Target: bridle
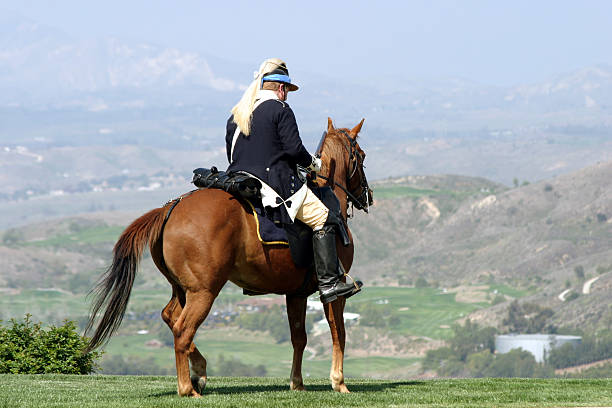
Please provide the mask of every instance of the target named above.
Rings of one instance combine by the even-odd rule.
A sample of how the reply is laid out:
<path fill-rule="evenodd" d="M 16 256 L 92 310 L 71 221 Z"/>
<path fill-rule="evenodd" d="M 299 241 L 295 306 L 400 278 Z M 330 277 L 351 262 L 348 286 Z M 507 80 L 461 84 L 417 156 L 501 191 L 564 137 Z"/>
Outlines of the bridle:
<path fill-rule="evenodd" d="M 357 148 L 357 143 L 356 139 L 350 137 L 346 130 L 338 129 L 337 131 L 344 135 L 347 140 L 343 144 L 349 155 L 349 174 L 346 180 L 346 186 L 350 185 L 350 182 L 357 172 L 359 173 L 360 183 L 360 194 L 357 196 L 349 191 L 345 186 L 328 177 L 321 175 L 317 176 L 331 183 L 332 190 L 336 185 L 347 194 L 348 203 L 360 210 L 364 210 L 367 214 L 369 210 L 369 194 L 370 190 L 364 170 L 365 167 L 363 163 L 364 158 Z M 322 148 L 328 132 L 324 132 L 316 152 L 317 157 L 321 157 Z"/>

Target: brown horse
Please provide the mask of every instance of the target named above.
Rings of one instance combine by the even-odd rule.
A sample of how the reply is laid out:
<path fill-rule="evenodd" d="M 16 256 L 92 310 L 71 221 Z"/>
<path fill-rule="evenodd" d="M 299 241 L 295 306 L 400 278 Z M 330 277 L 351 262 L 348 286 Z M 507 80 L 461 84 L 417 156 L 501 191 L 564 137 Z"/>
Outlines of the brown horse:
<path fill-rule="evenodd" d="M 172 202 L 144 214 L 124 230 L 115 246 L 113 262 L 97 286 L 97 296 L 87 330 L 91 328 L 99 311 L 104 311 L 89 345 L 90 350 L 104 344 L 119 326 L 125 312 L 140 258 L 147 242 L 156 265 L 172 286 L 172 297 L 161 313 L 163 319 L 173 332 L 179 396 L 199 396 L 206 383 L 206 361 L 193 342 L 196 331 L 207 316 L 215 299 L 228 280 L 243 288 L 262 293 L 285 294 L 292 344 L 294 349 L 290 389 L 304 390 L 301 368 L 303 353 L 307 342 L 305 329 L 306 297 L 295 295 L 306 279 L 307 270 L 295 267 L 288 247 L 281 245 L 262 245 L 256 234 L 256 222 L 249 207 L 222 190 L 208 189 L 197 191 L 175 202 L 171 216 L 166 216 L 172 206 Z M 372 193 L 368 186 L 363 169 L 364 153 L 356 141 L 364 120 L 352 129 L 335 129 L 329 118 L 327 135 L 322 138 L 319 150 L 323 164 L 319 184 L 331 186 L 339 199 L 345 221 L 349 203 L 366 210 L 372 202 Z M 340 392 L 349 392 L 344 382 L 343 367 L 345 336 L 343 314 L 345 298 L 339 298 L 324 307 L 334 344 L 330 376 L 332 388 Z M 349 271 L 353 258 L 353 237 L 348 247 L 337 244 L 339 257 L 345 270 Z M 314 275 L 310 284 L 313 293 L 317 289 Z M 190 378 L 190 361 L 193 374 Z"/>

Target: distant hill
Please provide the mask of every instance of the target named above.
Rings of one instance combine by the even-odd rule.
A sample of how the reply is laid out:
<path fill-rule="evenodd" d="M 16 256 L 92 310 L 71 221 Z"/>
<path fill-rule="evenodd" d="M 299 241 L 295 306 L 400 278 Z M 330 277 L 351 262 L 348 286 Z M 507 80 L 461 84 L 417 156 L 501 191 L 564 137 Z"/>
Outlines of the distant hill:
<path fill-rule="evenodd" d="M 357 240 L 355 273 L 368 279 L 385 280 L 389 283 L 412 283 L 420 277 L 441 287 L 484 284 L 491 285 L 502 283 L 531 291 L 530 300 L 553 308 L 557 312 L 555 318 L 558 324 L 580 327 L 601 325 L 612 318 L 612 313 L 604 299 L 609 296 L 612 281 L 612 221 L 612 161 L 551 179 L 515 188 L 486 192 L 483 188 L 464 197 L 455 195 L 453 201 L 443 196 L 441 187 L 415 194 L 408 194 L 410 188 L 419 186 L 418 179 L 406 179 L 395 184 L 406 189 L 404 193 L 376 204 L 369 216 L 358 214 L 352 224 Z M 508 306 L 503 304 L 477 313 L 478 318 L 490 322 L 499 322 L 503 308 Z M 582 293 L 585 280 L 601 275 L 588 295 Z M 557 297 L 566 289 L 577 294 L 563 302 Z M 390 184 L 380 185 L 382 193 L 386 195 Z"/>
<path fill-rule="evenodd" d="M 373 182 L 375 205 L 368 216 L 358 211 L 350 222 L 356 241 L 356 259 L 352 273 L 371 285 L 412 285 L 425 283 L 432 286 L 461 292 L 464 297 L 484 290 L 491 292 L 496 288 L 505 288 L 506 298 L 519 297 L 553 308 L 558 326 L 597 327 L 612 319 L 607 300 L 612 286 L 612 195 L 612 162 L 606 162 L 557 178 L 510 189 L 485 179 L 456 176 L 413 176 Z M 108 212 L 68 218 L 6 230 L 2 236 L 1 257 L 10 261 L 0 270 L 0 287 L 55 287 L 78 292 L 88 288 L 110 259 L 112 246 L 123 227 L 137 216 L 138 212 L 124 213 Z M 490 324 L 499 324 L 508 302 L 475 312 L 474 318 Z M 166 284 L 150 262 L 146 263 L 138 284 L 160 287 Z M 591 286 L 588 294 L 582 294 L 585 281 L 600 276 Z M 558 296 L 567 289 L 569 296 L 562 302 Z M 474 301 L 486 302 L 483 293 Z"/>
<path fill-rule="evenodd" d="M 405 262 L 392 266 L 399 275 L 404 268 L 414 274 L 422 273 L 432 277 L 457 278 L 457 282 L 488 276 L 529 280 L 532 273 L 544 274 L 579 263 L 579 257 L 604 253 L 608 244 L 610 224 L 608 218 L 612 212 L 612 198 L 608 193 L 611 184 L 612 162 L 607 162 L 556 178 L 511 189 L 490 185 L 491 194 L 483 186 L 456 203 L 456 208 L 447 211 L 448 200 L 441 201 L 442 187 L 423 192 L 419 195 L 393 198 L 373 208 L 371 216 L 359 216 L 355 221 L 355 229 L 368 230 L 370 222 L 389 228 L 400 220 L 421 219 L 421 223 L 413 226 L 414 245 L 403 245 L 404 254 L 397 257 Z M 393 207 L 393 221 L 384 226 L 386 219 L 378 212 L 391 213 L 386 207 Z M 397 185 L 416 186 L 417 180 L 408 178 Z M 389 184 L 380 184 L 382 192 L 386 194 Z M 438 267 L 442 264 L 446 266 L 444 272 Z M 379 241 L 385 242 L 383 236 Z"/>

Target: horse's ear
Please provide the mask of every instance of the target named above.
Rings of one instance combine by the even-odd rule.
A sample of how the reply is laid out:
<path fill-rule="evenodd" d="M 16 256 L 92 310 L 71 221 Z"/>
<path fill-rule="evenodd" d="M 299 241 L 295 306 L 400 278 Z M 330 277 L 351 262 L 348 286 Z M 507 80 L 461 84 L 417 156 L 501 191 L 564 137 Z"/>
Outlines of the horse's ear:
<path fill-rule="evenodd" d="M 356 137 L 361 130 L 363 124 L 365 119 L 362 119 L 359 124 L 357 124 L 351 131 L 351 135 L 352 133 L 353 137 Z"/>
<path fill-rule="evenodd" d="M 332 120 L 329 116 L 328 118 L 328 126 L 327 130 L 329 134 L 330 131 L 333 131 L 334 129 L 333 125 Z"/>

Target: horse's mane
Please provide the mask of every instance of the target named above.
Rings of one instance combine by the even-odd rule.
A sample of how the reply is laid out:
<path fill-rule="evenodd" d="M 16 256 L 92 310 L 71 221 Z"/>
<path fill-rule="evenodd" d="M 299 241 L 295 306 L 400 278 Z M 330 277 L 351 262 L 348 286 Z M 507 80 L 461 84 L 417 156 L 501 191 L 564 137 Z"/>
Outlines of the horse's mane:
<path fill-rule="evenodd" d="M 344 135 L 339 131 L 344 131 L 350 135 L 350 129 L 344 128 L 339 128 L 329 132 L 328 131 L 324 144 L 325 150 L 329 155 L 331 157 L 337 157 L 342 156 L 346 153 L 345 146 L 346 141 Z"/>

